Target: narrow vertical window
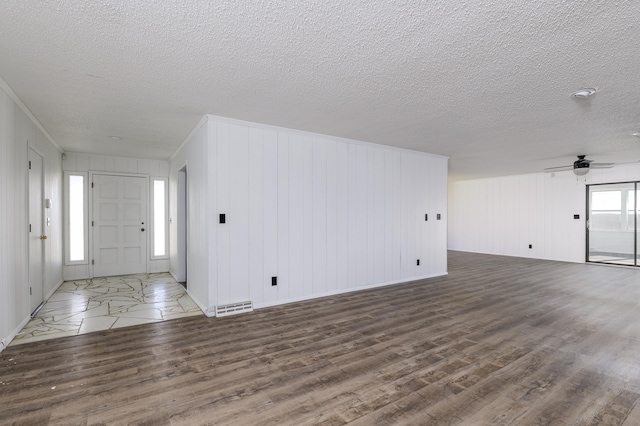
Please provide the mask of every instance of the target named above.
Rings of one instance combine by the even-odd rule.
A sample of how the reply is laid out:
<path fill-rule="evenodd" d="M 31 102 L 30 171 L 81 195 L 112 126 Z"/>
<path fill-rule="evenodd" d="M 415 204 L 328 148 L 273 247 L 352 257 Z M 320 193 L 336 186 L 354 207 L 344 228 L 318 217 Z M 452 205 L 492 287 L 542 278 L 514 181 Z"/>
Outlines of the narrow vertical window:
<path fill-rule="evenodd" d="M 85 183 L 84 176 L 80 175 L 69 175 L 69 260 L 73 262 L 85 260 L 85 234 L 84 215 L 85 201 L 84 197 L 85 191 Z"/>
<path fill-rule="evenodd" d="M 167 255 L 166 241 L 167 229 L 166 212 L 167 208 L 166 197 L 166 179 L 153 179 L 153 257 L 163 257 Z"/>
<path fill-rule="evenodd" d="M 65 264 L 68 265 L 88 264 L 88 186 L 89 179 L 87 173 L 73 172 L 64 172 L 64 191 L 65 203 L 64 207 L 65 227 Z"/>

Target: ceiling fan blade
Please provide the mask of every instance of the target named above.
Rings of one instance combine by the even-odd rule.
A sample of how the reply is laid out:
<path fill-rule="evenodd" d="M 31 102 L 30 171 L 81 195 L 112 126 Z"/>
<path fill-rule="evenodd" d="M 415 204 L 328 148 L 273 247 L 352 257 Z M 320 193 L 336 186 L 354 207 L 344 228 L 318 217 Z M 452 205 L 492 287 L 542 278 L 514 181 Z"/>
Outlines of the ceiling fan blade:
<path fill-rule="evenodd" d="M 557 167 L 545 168 L 544 171 L 548 173 L 548 172 L 552 172 L 569 170 L 573 170 L 574 166 L 572 165 L 569 165 L 565 166 L 561 166 Z"/>
<path fill-rule="evenodd" d="M 592 168 L 611 168 L 616 164 L 614 163 L 591 163 L 589 167 Z"/>

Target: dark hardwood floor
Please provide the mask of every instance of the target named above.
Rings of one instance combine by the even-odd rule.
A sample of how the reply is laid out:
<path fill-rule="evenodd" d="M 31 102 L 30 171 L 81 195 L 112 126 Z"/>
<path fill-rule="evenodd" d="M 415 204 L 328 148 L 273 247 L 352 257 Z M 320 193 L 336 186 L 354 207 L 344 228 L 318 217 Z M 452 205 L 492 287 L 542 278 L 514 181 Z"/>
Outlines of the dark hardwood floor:
<path fill-rule="evenodd" d="M 202 316 L 14 346 L 0 353 L 0 424 L 22 424 L 277 425 L 381 425 L 404 424 L 431 425 L 597 425 L 640 425 L 640 270 L 450 252 L 449 276 L 260 310 L 247 314 L 219 319 Z"/>

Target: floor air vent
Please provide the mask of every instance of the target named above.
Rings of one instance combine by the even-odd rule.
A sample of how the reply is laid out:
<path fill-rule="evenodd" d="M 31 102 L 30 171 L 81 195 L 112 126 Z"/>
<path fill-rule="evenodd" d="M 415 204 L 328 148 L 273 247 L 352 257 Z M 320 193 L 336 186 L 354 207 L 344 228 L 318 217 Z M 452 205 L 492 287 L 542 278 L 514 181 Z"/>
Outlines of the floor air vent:
<path fill-rule="evenodd" d="M 220 317 L 249 312 L 253 311 L 253 305 L 251 301 L 246 301 L 248 302 L 243 302 L 224 305 L 220 305 L 216 306 L 216 317 Z"/>

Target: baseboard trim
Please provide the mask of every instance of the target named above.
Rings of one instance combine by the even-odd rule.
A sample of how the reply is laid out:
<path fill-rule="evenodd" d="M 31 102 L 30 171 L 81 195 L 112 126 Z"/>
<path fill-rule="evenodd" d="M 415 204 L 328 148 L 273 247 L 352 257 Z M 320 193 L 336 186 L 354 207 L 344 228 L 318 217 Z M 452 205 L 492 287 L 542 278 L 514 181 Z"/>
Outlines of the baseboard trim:
<path fill-rule="evenodd" d="M 540 260 L 562 262 L 567 263 L 584 264 L 588 262 L 581 260 L 581 261 L 570 259 L 565 259 L 544 257 L 532 256 L 527 256 L 512 254 L 496 253 L 479 251 L 459 249 L 455 249 L 449 248 L 448 251 L 464 252 L 468 253 L 501 256 L 528 259 Z"/>
<path fill-rule="evenodd" d="M 28 323 L 32 319 L 30 313 L 14 330 L 10 335 L 4 338 L 0 339 L 0 352 L 2 352 L 12 341 L 17 335 Z M 62 279 L 48 292 L 44 299 L 43 303 L 44 305 L 64 282 L 64 279 Z"/>
<path fill-rule="evenodd" d="M 448 275 L 448 271 L 442 273 L 432 274 L 424 276 L 412 277 L 413 278 L 373 284 L 364 286 L 331 291 L 323 293 L 280 300 L 267 302 L 254 303 L 254 308 L 257 309 L 304 301 L 325 297 L 371 289 L 392 285 L 405 284 L 416 281 Z"/>
<path fill-rule="evenodd" d="M 30 315 L 22 321 L 14 330 L 9 336 L 0 340 L 0 353 L 8 346 L 17 335 L 27 324 L 31 319 Z"/>
<path fill-rule="evenodd" d="M 189 290 L 187 286 L 186 292 L 194 303 L 198 306 L 205 316 L 210 317 L 215 317 L 215 307 L 213 308 L 205 307 L 205 305 L 200 302 Z"/>
<path fill-rule="evenodd" d="M 46 296 L 44 300 L 44 303 L 46 303 L 49 299 L 59 288 L 64 282 L 65 280 L 63 279 L 61 280 L 60 280 Z"/>

